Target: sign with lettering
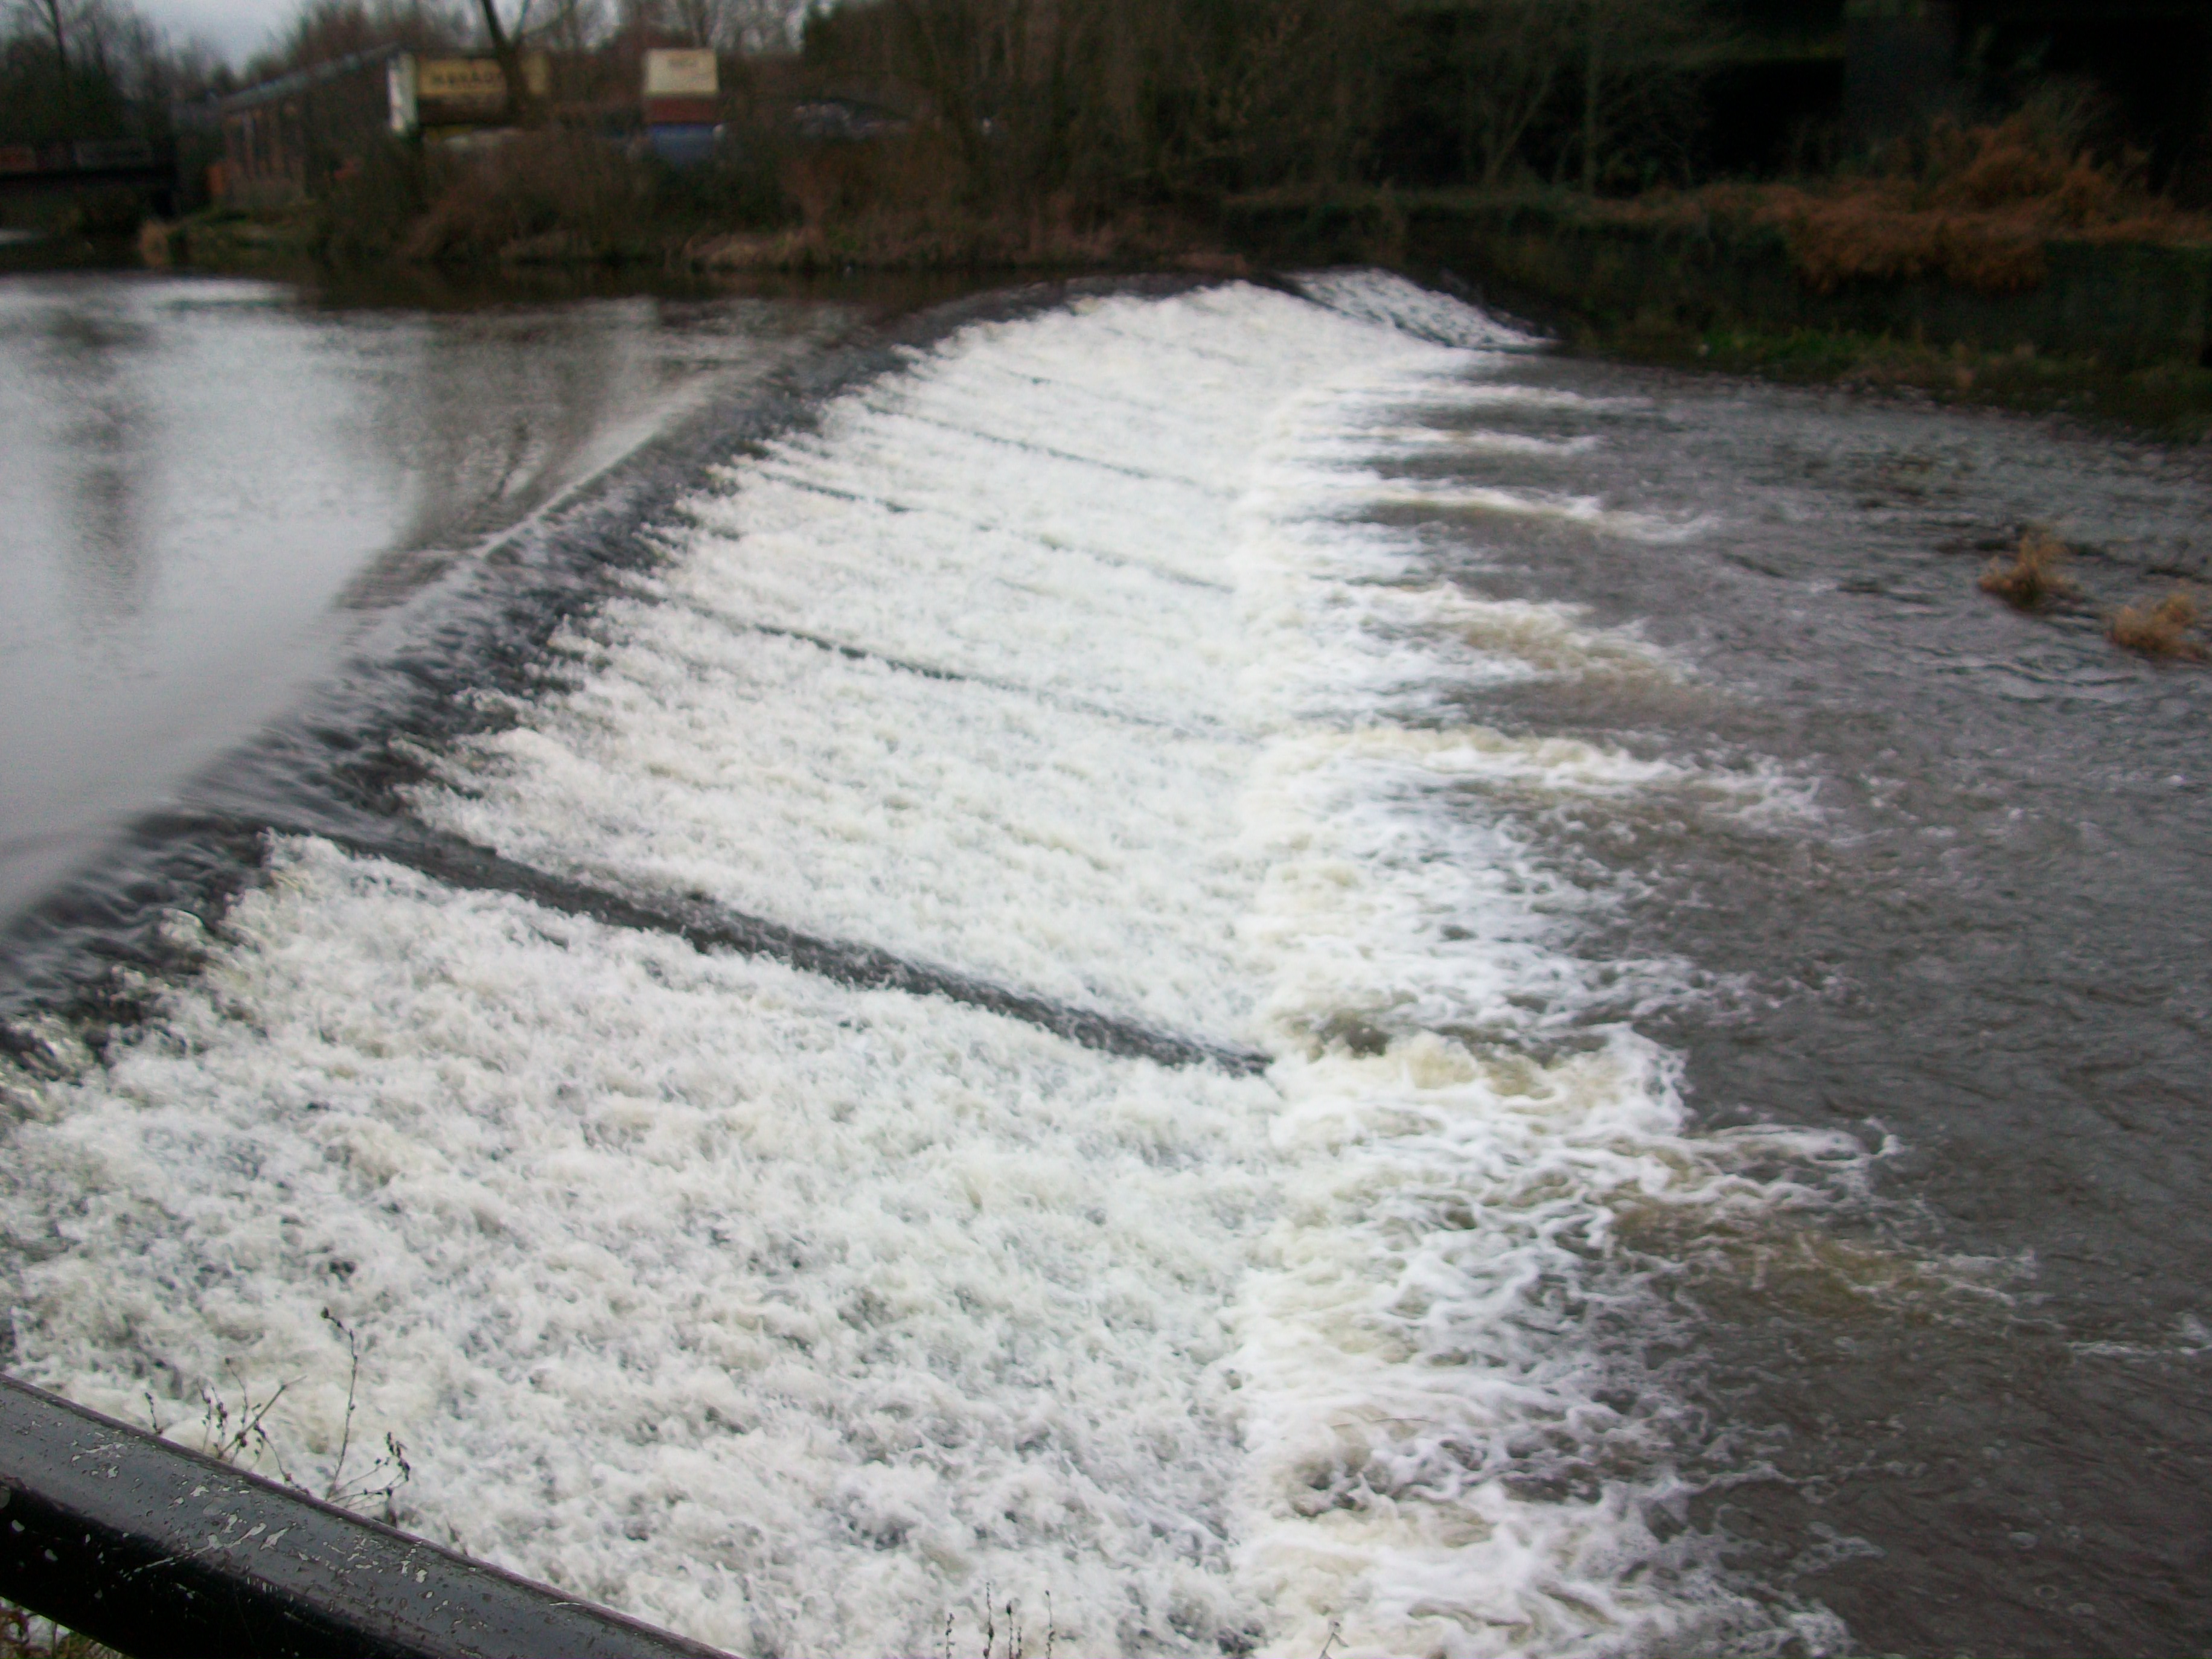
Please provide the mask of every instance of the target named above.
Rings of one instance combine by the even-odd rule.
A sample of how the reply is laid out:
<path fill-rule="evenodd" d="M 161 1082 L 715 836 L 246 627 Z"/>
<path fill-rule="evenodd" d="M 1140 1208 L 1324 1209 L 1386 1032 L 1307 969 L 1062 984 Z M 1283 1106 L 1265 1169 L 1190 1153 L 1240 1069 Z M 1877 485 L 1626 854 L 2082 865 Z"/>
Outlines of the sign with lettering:
<path fill-rule="evenodd" d="M 442 111 L 473 110 L 494 115 L 505 107 L 508 93 L 500 62 L 492 58 L 425 58 L 418 64 L 416 91 L 418 105 L 438 105 Z"/>
<path fill-rule="evenodd" d="M 719 91 L 718 65 L 715 53 L 709 50 L 653 49 L 645 52 L 643 94 L 647 99 L 714 97 Z"/>
<path fill-rule="evenodd" d="M 420 58 L 404 53 L 393 60 L 388 71 L 390 116 L 392 131 L 404 135 L 424 129 L 465 127 L 498 122 L 510 115 L 510 106 L 501 63 L 491 56 Z M 543 52 L 524 54 L 520 60 L 525 92 L 541 100 L 550 93 L 550 61 Z"/>

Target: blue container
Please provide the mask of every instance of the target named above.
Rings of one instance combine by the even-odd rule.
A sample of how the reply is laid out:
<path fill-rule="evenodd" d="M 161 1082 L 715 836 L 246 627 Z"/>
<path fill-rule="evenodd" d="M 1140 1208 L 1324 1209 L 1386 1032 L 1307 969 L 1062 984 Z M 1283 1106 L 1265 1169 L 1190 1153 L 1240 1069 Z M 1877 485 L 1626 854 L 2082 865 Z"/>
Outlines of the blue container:
<path fill-rule="evenodd" d="M 720 143 L 723 129 L 719 125 L 684 124 L 655 125 L 647 128 L 647 143 L 653 154 L 669 166 L 681 167 L 701 165 L 712 160 Z"/>

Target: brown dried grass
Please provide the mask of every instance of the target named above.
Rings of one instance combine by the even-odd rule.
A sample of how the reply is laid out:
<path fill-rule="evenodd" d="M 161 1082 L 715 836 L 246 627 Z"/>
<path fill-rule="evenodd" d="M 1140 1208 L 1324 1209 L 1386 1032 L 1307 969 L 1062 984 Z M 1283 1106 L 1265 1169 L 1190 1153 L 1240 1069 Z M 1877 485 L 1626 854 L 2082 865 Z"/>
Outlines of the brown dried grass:
<path fill-rule="evenodd" d="M 430 262 L 494 258 L 512 249 L 528 258 L 611 258 L 636 254 L 649 240 L 652 207 L 649 184 L 642 168 L 592 134 L 550 130 L 523 134 L 456 165 L 422 215 L 410 226 L 398 251 L 405 259 Z"/>
<path fill-rule="evenodd" d="M 2069 554 L 2065 544 L 2046 529 L 2032 526 L 2022 532 L 2017 547 L 2010 556 L 1992 559 L 1978 578 L 1981 589 L 2023 609 L 2033 609 L 2048 601 L 2071 596 L 2076 589 L 2059 568 Z"/>
<path fill-rule="evenodd" d="M 2169 244 L 2212 241 L 2212 219 L 2179 210 L 2142 185 L 2138 157 L 2117 166 L 2095 160 L 2053 123 L 2026 112 L 1994 125 L 1966 127 L 1942 121 L 1928 134 L 1916 156 L 1899 151 L 1898 165 L 1886 173 L 1837 179 L 1810 185 L 1717 185 L 1648 206 L 1638 216 L 1666 222 L 1727 220 L 1781 229 L 1801 280 L 1817 292 L 1830 293 L 1849 282 L 1936 276 L 1977 292 L 2002 293 L 2034 288 L 2045 276 L 2044 246 L 2052 240 Z"/>
<path fill-rule="evenodd" d="M 2112 620 L 2107 635 L 2114 644 L 2152 657 L 2202 661 L 2207 657 L 2204 643 L 2188 636 L 2199 620 L 2199 608 L 2193 594 L 2185 586 L 2177 586 L 2154 605 L 2125 607 Z"/>

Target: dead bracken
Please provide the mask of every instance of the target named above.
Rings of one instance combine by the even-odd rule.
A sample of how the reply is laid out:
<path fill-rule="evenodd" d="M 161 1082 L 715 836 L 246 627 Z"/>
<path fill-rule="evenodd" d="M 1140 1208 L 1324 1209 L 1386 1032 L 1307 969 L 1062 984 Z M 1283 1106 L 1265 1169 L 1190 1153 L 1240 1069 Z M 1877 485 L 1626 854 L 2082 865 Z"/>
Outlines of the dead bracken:
<path fill-rule="evenodd" d="M 1733 221 L 1782 230 L 1798 276 L 1809 289 L 1826 295 L 1854 282 L 1935 278 L 1970 291 L 1998 295 L 2036 289 L 2045 278 L 2045 250 L 2051 240 L 2148 245 L 2197 244 L 2212 232 L 2203 215 L 2183 210 L 2147 188 L 2140 155 L 2101 161 L 2083 147 L 2078 120 L 2049 103 L 2021 110 L 1996 124 L 1966 126 L 1940 118 L 1914 142 L 1893 143 L 1879 171 L 1843 172 L 1803 184 L 1717 183 L 1680 194 L 1656 191 L 1610 210 L 1615 217 L 1685 227 Z"/>
<path fill-rule="evenodd" d="M 2075 587 L 2060 569 L 2068 552 L 2065 544 L 2046 529 L 2033 526 L 2022 531 L 2018 545 L 2008 559 L 2002 556 L 1991 560 L 1981 574 L 1979 587 L 2021 608 L 2031 608 L 2073 595 Z"/>
<path fill-rule="evenodd" d="M 2154 605 L 2124 606 L 2112 621 L 2107 635 L 2116 645 L 2154 657 L 2203 661 L 2207 653 L 2203 642 L 2190 636 L 2201 615 L 2197 600 L 2187 587 L 2179 586 Z"/>

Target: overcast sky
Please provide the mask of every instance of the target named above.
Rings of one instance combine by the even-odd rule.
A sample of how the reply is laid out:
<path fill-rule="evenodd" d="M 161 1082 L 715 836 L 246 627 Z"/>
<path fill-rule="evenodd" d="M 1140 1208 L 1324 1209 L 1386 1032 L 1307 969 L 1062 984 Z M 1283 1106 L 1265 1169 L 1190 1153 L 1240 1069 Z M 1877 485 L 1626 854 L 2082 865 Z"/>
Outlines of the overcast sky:
<path fill-rule="evenodd" d="M 234 65 L 240 65 L 292 16 L 298 0 L 136 0 L 136 8 L 180 44 L 197 36 Z"/>

